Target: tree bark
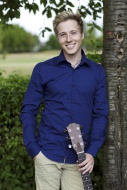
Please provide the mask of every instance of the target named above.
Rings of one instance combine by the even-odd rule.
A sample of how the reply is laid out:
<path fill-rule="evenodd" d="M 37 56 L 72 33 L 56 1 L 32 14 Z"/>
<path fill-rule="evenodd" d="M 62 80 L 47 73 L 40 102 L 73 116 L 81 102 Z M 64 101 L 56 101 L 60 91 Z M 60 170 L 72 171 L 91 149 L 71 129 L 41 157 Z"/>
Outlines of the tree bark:
<path fill-rule="evenodd" d="M 103 0 L 104 6 L 104 39 L 103 58 L 102 63 L 106 70 L 107 78 L 107 84 L 110 110 L 109 111 L 109 123 L 107 131 L 107 136 L 106 141 L 104 147 L 104 151 L 103 174 L 103 190 L 127 190 L 127 0 Z"/>

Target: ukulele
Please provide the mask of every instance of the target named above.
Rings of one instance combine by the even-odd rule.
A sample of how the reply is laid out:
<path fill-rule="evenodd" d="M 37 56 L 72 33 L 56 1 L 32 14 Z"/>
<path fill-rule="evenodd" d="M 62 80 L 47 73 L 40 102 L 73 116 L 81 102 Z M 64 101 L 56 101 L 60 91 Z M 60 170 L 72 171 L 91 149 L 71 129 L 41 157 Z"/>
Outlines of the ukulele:
<path fill-rule="evenodd" d="M 84 150 L 84 144 L 81 133 L 80 126 L 81 125 L 74 123 L 72 123 L 68 125 L 67 128 L 68 134 L 69 132 L 70 139 L 72 143 L 73 149 L 76 151 L 78 158 L 79 163 L 83 162 L 86 158 Z M 93 190 L 92 182 L 91 180 L 90 173 L 88 172 L 84 174 L 81 173 L 84 187 L 84 190 Z"/>

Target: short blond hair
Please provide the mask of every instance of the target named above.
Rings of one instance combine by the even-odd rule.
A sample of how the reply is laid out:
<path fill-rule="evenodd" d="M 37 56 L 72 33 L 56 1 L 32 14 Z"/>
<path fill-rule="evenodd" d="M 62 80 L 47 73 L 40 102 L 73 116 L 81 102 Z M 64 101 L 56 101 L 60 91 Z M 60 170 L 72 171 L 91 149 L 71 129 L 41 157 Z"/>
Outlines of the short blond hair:
<path fill-rule="evenodd" d="M 74 13 L 70 11 L 64 11 L 55 16 L 55 19 L 53 21 L 53 26 L 54 32 L 57 36 L 57 27 L 59 23 L 69 20 L 75 20 L 77 23 L 80 29 L 80 30 L 82 34 L 84 29 L 83 26 L 83 21 L 80 14 L 77 12 L 78 13 Z"/>

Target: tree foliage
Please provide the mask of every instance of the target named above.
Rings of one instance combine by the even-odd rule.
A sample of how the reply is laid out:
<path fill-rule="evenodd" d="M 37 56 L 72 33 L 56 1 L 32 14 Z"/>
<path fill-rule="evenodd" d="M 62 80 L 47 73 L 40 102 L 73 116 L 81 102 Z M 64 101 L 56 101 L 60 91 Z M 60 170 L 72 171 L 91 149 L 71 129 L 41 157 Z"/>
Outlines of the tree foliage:
<path fill-rule="evenodd" d="M 1 172 L 0 179 L 0 189 L 3 190 L 25 190 L 32 189 L 33 185 L 34 184 L 32 179 L 34 174 L 34 170 L 32 166 L 33 163 L 31 159 L 27 155 L 25 148 L 23 145 L 22 138 L 22 129 L 21 124 L 19 118 L 21 107 L 21 103 L 23 98 L 24 92 L 28 83 L 29 78 L 24 78 L 16 75 L 14 76 L 10 76 L 9 78 L 5 79 L 2 77 L 0 77 L 0 92 L 1 90 L 0 97 L 0 167 L 0 174 Z"/>
<path fill-rule="evenodd" d="M 14 53 L 21 52 L 30 52 L 34 50 L 38 45 L 39 47 L 40 42 L 37 35 L 32 35 L 32 34 L 26 31 L 21 27 L 17 25 L 10 25 L 12 26 L 7 28 L 9 29 L 5 30 L 0 30 L 1 35 L 0 44 L 2 44 L 2 46 L 0 50 L 0 52 Z"/>
<path fill-rule="evenodd" d="M 46 45 L 47 49 L 51 50 L 52 49 L 60 49 L 60 46 L 56 37 L 54 34 L 51 34 L 48 41 L 47 40 Z"/>
<path fill-rule="evenodd" d="M 88 52 L 88 51 L 92 52 L 96 52 L 100 50 L 102 50 L 103 42 L 103 36 L 102 34 L 98 36 L 96 32 L 97 32 L 96 29 L 97 28 L 91 28 L 91 24 L 84 23 L 84 29 L 85 27 L 84 36 L 83 42 L 82 44 L 84 49 Z"/>
<path fill-rule="evenodd" d="M 75 8 L 77 9 L 84 19 L 87 15 L 88 15 L 92 17 L 93 22 L 91 24 L 91 31 L 94 27 L 96 28 L 100 30 L 101 30 L 99 26 L 95 24 L 95 20 L 100 17 L 100 13 L 102 12 L 103 6 L 103 0 L 89 0 L 88 3 L 84 2 L 83 3 L 79 0 L 78 0 L 75 2 L 73 2 L 69 0 L 57 0 L 59 1 L 53 0 L 40 0 L 40 3 L 35 3 L 35 0 L 31 1 L 31 3 L 27 0 L 10 0 L 12 1 L 5 0 L 1 0 L 0 5 L 0 22 L 4 27 L 8 22 L 8 21 L 13 19 L 16 18 L 20 18 L 20 9 L 23 8 L 35 14 L 37 13 L 35 12 L 39 11 L 39 8 L 43 6 L 43 8 L 42 15 L 46 15 L 47 18 L 51 18 L 54 14 L 54 12 L 56 16 L 60 12 L 68 10 L 72 10 Z M 48 27 L 45 27 L 42 31 L 42 35 L 44 36 L 45 31 L 50 31 L 52 30 Z"/>

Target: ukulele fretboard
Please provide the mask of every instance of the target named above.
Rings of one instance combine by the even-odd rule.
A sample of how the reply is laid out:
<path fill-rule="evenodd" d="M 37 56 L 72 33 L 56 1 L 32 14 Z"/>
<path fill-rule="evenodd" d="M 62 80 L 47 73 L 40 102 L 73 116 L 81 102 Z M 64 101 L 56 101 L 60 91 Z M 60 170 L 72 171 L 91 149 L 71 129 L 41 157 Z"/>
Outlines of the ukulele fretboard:
<path fill-rule="evenodd" d="M 84 174 L 81 173 L 84 187 L 85 190 L 93 190 L 93 188 L 91 178 L 89 172 L 88 172 Z M 85 154 L 83 151 L 82 153 L 78 153 L 78 160 L 80 164 L 82 162 L 86 159 Z"/>

